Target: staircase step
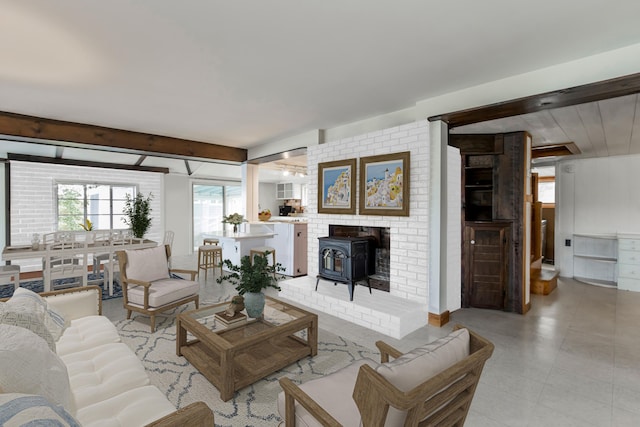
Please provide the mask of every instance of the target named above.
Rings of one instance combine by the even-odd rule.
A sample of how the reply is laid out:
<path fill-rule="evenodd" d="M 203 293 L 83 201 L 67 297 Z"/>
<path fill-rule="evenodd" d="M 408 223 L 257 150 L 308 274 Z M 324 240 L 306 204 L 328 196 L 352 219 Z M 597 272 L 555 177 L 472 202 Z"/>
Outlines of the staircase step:
<path fill-rule="evenodd" d="M 560 273 L 554 270 L 543 269 L 532 271 L 531 278 L 531 287 L 530 292 L 533 294 L 547 295 L 553 291 L 557 286 L 557 278 Z"/>

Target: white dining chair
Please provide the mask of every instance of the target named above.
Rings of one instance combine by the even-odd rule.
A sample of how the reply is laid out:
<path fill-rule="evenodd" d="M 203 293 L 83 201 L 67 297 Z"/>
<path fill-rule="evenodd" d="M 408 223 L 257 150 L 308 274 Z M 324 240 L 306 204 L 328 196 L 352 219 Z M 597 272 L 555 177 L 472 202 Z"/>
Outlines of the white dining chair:
<path fill-rule="evenodd" d="M 53 290 L 55 280 L 71 278 L 78 278 L 81 286 L 86 286 L 88 273 L 87 262 L 88 258 L 87 241 L 76 241 L 71 238 L 52 243 L 46 245 L 45 262 L 45 266 L 43 271 L 45 291 Z M 68 287 L 70 283 L 65 283 L 63 287 Z"/>
<path fill-rule="evenodd" d="M 17 290 L 19 287 L 20 265 L 5 265 L 0 267 L 0 286 L 14 284 L 14 290 Z"/>

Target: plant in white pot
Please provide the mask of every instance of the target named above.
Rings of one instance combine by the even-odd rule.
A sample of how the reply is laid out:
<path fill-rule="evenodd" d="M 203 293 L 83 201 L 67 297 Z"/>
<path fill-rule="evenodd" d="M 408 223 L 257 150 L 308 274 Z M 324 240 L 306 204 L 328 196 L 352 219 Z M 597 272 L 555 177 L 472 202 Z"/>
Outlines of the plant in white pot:
<path fill-rule="evenodd" d="M 125 223 L 130 226 L 134 237 L 141 239 L 151 226 L 151 210 L 150 205 L 152 198 L 151 192 L 146 198 L 139 192 L 133 199 L 127 192 L 125 205 L 123 212 L 126 218 L 122 218 Z"/>
<path fill-rule="evenodd" d="M 257 318 L 261 316 L 265 305 L 265 297 L 262 291 L 270 287 L 281 290 L 276 281 L 284 276 L 278 277 L 277 273 L 285 270 L 280 264 L 270 265 L 266 256 L 271 253 L 267 251 L 264 255 L 260 254 L 254 255 L 253 264 L 249 256 L 243 256 L 239 266 L 234 264 L 228 259 L 224 260 L 223 264 L 229 272 L 220 276 L 217 280 L 218 283 L 228 281 L 234 285 L 239 294 L 244 296 L 244 300 L 245 308 L 249 317 L 253 318 Z"/>

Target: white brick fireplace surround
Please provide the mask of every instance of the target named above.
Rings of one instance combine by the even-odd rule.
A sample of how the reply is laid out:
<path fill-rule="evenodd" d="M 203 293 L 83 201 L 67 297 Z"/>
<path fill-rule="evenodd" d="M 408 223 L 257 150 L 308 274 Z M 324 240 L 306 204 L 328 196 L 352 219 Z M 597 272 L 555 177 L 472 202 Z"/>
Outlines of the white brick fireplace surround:
<path fill-rule="evenodd" d="M 281 296 L 299 303 L 377 331 L 398 339 L 428 323 L 428 241 L 429 221 L 428 202 L 429 178 L 429 123 L 424 120 L 307 148 L 309 177 L 317 177 L 319 163 L 331 161 L 410 151 L 410 217 L 390 216 L 318 214 L 316 204 L 310 202 L 307 210 L 308 222 L 308 276 L 281 281 Z M 366 286 L 356 286 L 353 302 L 349 301 L 348 285 L 320 280 L 317 293 L 314 288 L 318 271 L 318 237 L 328 236 L 330 224 L 360 226 L 390 227 L 390 293 L 373 289 L 371 296 Z M 308 200 L 317 201 L 317 179 L 310 179 L 308 186 Z M 359 186 L 359 165 L 357 176 Z M 359 202 L 356 196 L 356 207 Z"/>

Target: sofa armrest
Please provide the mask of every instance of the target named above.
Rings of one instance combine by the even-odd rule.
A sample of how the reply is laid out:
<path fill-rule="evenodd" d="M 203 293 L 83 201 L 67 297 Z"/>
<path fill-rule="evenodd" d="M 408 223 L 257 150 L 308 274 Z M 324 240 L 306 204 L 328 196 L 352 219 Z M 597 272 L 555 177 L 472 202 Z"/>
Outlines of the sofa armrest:
<path fill-rule="evenodd" d="M 385 363 L 389 362 L 389 357 L 396 359 L 404 354 L 383 341 L 377 341 L 375 344 L 380 352 L 381 359 L 381 363 Z"/>
<path fill-rule="evenodd" d="M 40 294 L 47 302 L 50 305 L 62 314 L 67 322 L 76 319 L 88 316 L 102 314 L 102 289 L 98 286 L 86 286 L 49 292 L 44 292 Z"/>
<path fill-rule="evenodd" d="M 200 401 L 201 402 L 195 402 L 189 405 L 163 417 L 147 425 L 146 427 L 180 427 L 184 426 L 189 427 L 210 427 L 214 426 L 214 415 L 212 411 L 205 403 Z"/>
<path fill-rule="evenodd" d="M 303 407 L 317 420 L 324 426 L 331 427 L 342 427 L 342 425 L 308 395 L 287 377 L 281 377 L 279 382 L 285 394 L 285 427 L 293 427 L 296 425 L 295 406 L 296 401 Z"/>

